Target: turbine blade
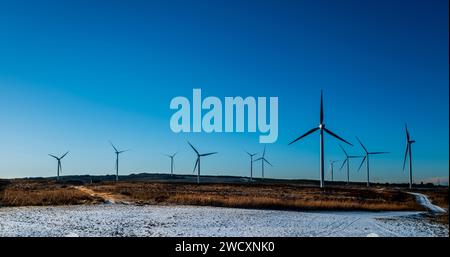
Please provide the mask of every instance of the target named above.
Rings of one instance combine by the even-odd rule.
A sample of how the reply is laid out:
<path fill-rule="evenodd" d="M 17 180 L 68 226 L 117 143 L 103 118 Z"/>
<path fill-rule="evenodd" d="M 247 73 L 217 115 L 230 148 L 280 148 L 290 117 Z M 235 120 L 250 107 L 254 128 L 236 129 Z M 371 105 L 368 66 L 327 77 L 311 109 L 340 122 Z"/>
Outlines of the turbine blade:
<path fill-rule="evenodd" d="M 409 132 L 407 126 L 407 125 L 405 122 L 405 127 L 407 139 L 408 143 L 410 141 L 410 137 Z"/>
<path fill-rule="evenodd" d="M 197 155 L 201 155 L 199 153 L 193 145 L 188 141 L 188 143 L 191 147 L 196 153 Z"/>
<path fill-rule="evenodd" d="M 348 158 L 362 158 L 365 156 L 348 156 Z"/>
<path fill-rule="evenodd" d="M 109 141 L 109 142 L 116 152 L 118 152 L 118 151 L 111 141 Z"/>
<path fill-rule="evenodd" d="M 254 162 L 259 161 L 263 159 L 261 156 L 260 158 L 259 158 L 255 160 L 252 161 Z"/>
<path fill-rule="evenodd" d="M 340 140 L 352 146 L 353 146 L 353 145 L 344 139 L 340 137 L 331 131 L 325 128 L 323 128 L 327 133 Z"/>
<path fill-rule="evenodd" d="M 348 158 L 348 155 L 344 148 L 343 148 L 341 144 L 339 144 L 340 147 L 344 153 L 347 158 Z"/>
<path fill-rule="evenodd" d="M 391 152 L 370 152 L 369 154 L 375 155 L 380 154 L 387 154 Z"/>
<path fill-rule="evenodd" d="M 340 168 L 341 171 L 342 169 L 347 161 L 348 161 L 348 158 L 346 158 L 343 162 Z"/>
<path fill-rule="evenodd" d="M 193 172 L 194 174 L 197 167 L 199 161 L 199 157 L 198 156 L 196 162 L 194 166 Z"/>
<path fill-rule="evenodd" d="M 210 153 L 202 154 L 199 156 L 203 156 L 201 157 L 206 156 L 207 156 L 219 153 L 217 152 L 214 152 Z"/>
<path fill-rule="evenodd" d="M 179 152 L 175 152 L 172 156 L 172 158 L 176 156 L 178 153 Z"/>
<path fill-rule="evenodd" d="M 359 171 L 364 163 L 367 157 L 368 156 L 365 156 L 362 161 L 357 171 Z"/>
<path fill-rule="evenodd" d="M 271 166 L 273 167 L 273 166 L 269 161 L 264 158 L 263 157 L 264 162 L 265 162 Z"/>
<path fill-rule="evenodd" d="M 62 175 L 62 166 L 60 161 L 58 161 L 59 170 Z"/>
<path fill-rule="evenodd" d="M 324 119 L 323 104 L 323 93 L 321 89 L 320 107 L 320 124 L 322 124 Z"/>
<path fill-rule="evenodd" d="M 128 150 L 123 150 L 118 152 L 119 154 L 132 150 L 130 149 L 126 149 Z"/>
<path fill-rule="evenodd" d="M 404 157 L 403 170 L 404 171 L 405 170 L 405 166 L 408 153 L 409 147 L 409 143 L 407 143 Z"/>
<path fill-rule="evenodd" d="M 356 137 L 356 138 L 366 153 L 368 153 L 368 151 L 367 150 L 358 137 Z"/>
<path fill-rule="evenodd" d="M 262 157 L 264 157 L 266 152 L 266 146 L 265 144 L 263 152 Z"/>
<path fill-rule="evenodd" d="M 314 128 L 310 130 L 301 136 L 289 143 L 288 145 L 290 145 L 301 139 L 314 132 L 318 130 L 319 128 L 317 127 L 315 128 Z"/>
<path fill-rule="evenodd" d="M 68 150 L 65 154 L 60 157 L 60 159 L 63 159 L 69 152 Z"/>
<path fill-rule="evenodd" d="M 54 155 L 50 154 L 48 155 L 56 159 L 57 159 L 59 158 Z"/>

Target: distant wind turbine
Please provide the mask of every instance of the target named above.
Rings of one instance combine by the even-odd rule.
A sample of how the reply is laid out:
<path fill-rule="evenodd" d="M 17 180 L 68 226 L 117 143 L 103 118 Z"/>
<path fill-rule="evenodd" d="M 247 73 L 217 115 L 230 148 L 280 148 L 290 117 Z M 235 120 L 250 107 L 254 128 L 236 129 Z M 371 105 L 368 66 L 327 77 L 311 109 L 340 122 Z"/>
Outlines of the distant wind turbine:
<path fill-rule="evenodd" d="M 204 154 L 200 154 L 194 146 L 189 142 L 188 143 L 195 152 L 197 156 L 196 162 L 193 170 L 194 173 L 197 167 L 198 176 L 197 174 L 197 182 L 199 185 L 200 181 L 200 167 L 201 157 L 209 156 L 210 155 L 217 154 L 217 152 L 213 152 Z"/>
<path fill-rule="evenodd" d="M 274 166 L 265 158 L 266 148 L 266 146 L 264 146 L 264 148 L 263 152 L 262 157 L 258 158 L 259 159 L 254 160 L 254 162 L 259 161 L 261 161 L 262 175 L 263 180 L 264 178 L 264 164 L 266 163 L 270 165 L 270 166 Z"/>
<path fill-rule="evenodd" d="M 178 152 L 175 153 L 171 155 L 167 154 L 164 154 L 171 159 L 171 176 L 173 176 L 174 166 L 174 158 L 177 154 Z"/>
<path fill-rule="evenodd" d="M 116 160 L 115 164 L 116 172 L 116 181 L 120 180 L 119 179 L 119 174 L 118 176 L 119 170 L 119 154 L 129 151 L 129 148 L 128 150 L 124 150 L 120 151 L 115 147 L 111 141 L 110 142 L 111 146 L 113 147 L 116 155 Z"/>
<path fill-rule="evenodd" d="M 409 132 L 407 126 L 406 122 L 405 124 L 406 136 L 406 147 L 404 160 L 403 167 L 403 172 L 405 169 L 406 160 L 409 154 L 409 188 L 412 189 L 413 180 L 412 177 L 412 152 L 411 148 L 413 143 L 415 143 L 415 140 L 411 140 Z"/>
<path fill-rule="evenodd" d="M 340 147 L 344 153 L 346 157 L 342 164 L 342 166 L 340 168 L 341 171 L 345 164 L 347 164 L 347 186 L 350 182 L 349 176 L 350 164 L 350 159 L 357 158 L 362 158 L 365 156 L 352 156 L 348 155 L 344 148 L 339 144 Z"/>
<path fill-rule="evenodd" d="M 334 180 L 334 163 L 339 162 L 338 160 L 330 160 L 330 165 L 331 179 L 332 183 Z"/>
<path fill-rule="evenodd" d="M 246 152 L 250 157 L 250 182 L 253 181 L 253 157 L 258 153 L 253 153 L 253 154 L 246 151 Z"/>
<path fill-rule="evenodd" d="M 68 151 L 60 157 L 55 156 L 55 155 L 50 154 L 48 155 L 56 159 L 57 161 L 57 180 L 59 180 L 60 173 L 62 173 L 62 169 L 61 160 L 70 152 Z"/>
<path fill-rule="evenodd" d="M 370 185 L 370 180 L 369 163 L 369 156 L 371 155 L 386 154 L 390 152 L 368 152 L 368 151 L 364 145 L 362 143 L 358 137 L 356 137 L 356 138 L 364 150 L 365 151 L 365 155 L 358 169 L 358 171 L 360 170 L 365 161 L 367 161 L 366 165 L 367 179 L 367 187 L 371 186 Z"/>
<path fill-rule="evenodd" d="M 289 143 L 289 145 L 290 145 L 312 133 L 318 130 L 320 131 L 320 188 L 324 187 L 324 137 L 323 133 L 324 131 L 328 133 L 330 135 L 348 144 L 353 146 L 352 144 L 345 140 L 326 128 L 325 127 L 324 121 L 323 100 L 323 94 L 321 90 L 320 109 L 320 115 L 319 126 L 310 130 L 301 136 Z"/>

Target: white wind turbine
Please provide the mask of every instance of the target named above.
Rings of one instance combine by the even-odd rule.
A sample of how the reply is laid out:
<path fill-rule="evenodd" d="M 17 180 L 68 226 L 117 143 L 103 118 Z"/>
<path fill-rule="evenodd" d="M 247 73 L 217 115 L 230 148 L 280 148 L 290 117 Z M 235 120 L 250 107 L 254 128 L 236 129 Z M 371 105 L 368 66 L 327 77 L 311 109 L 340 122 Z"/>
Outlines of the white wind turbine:
<path fill-rule="evenodd" d="M 195 165 L 193 171 L 194 173 L 197 167 L 197 173 L 198 171 L 197 178 L 197 182 L 199 185 L 200 181 L 200 169 L 201 157 L 209 156 L 210 155 L 217 154 L 217 152 L 213 152 L 204 154 L 200 154 L 194 146 L 189 142 L 188 143 L 195 152 L 197 156 Z"/>
<path fill-rule="evenodd" d="M 179 153 L 177 152 L 171 155 L 167 154 L 164 155 L 170 158 L 171 162 L 171 177 L 173 177 L 174 167 L 174 157 Z"/>
<path fill-rule="evenodd" d="M 357 136 L 356 138 L 362 147 L 365 152 L 365 155 L 358 169 L 358 171 L 360 170 L 365 161 L 367 161 L 366 163 L 367 187 L 371 186 L 370 185 L 370 179 L 369 162 L 369 156 L 372 155 L 386 154 L 390 152 L 369 152 L 359 139 Z"/>
<path fill-rule="evenodd" d="M 289 143 L 290 146 L 292 144 L 312 133 L 318 130 L 319 130 L 320 134 L 320 188 L 324 187 L 324 135 L 324 131 L 330 135 L 350 145 L 353 145 L 337 135 L 325 127 L 324 121 L 323 100 L 323 95 L 321 90 L 320 109 L 320 115 L 319 126 L 310 130 L 301 136 Z"/>
<path fill-rule="evenodd" d="M 247 155 L 248 154 L 250 158 L 250 182 L 254 181 L 253 180 L 253 158 L 256 154 L 257 156 L 257 153 L 253 153 L 253 154 L 246 151 Z"/>
<path fill-rule="evenodd" d="M 129 151 L 129 148 L 128 150 L 124 150 L 120 151 L 115 147 L 111 141 L 110 142 L 110 143 L 114 150 L 116 155 L 115 167 L 116 169 L 116 181 L 120 180 L 119 179 L 119 174 L 118 176 L 119 170 L 119 155 L 122 153 Z"/>
<path fill-rule="evenodd" d="M 273 166 L 265 157 L 266 150 L 266 146 L 264 146 L 264 148 L 263 152 L 262 157 L 258 158 L 259 159 L 254 160 L 254 162 L 259 161 L 261 161 L 262 175 L 263 180 L 264 178 L 264 169 L 265 163 L 270 164 L 268 165 Z"/>
<path fill-rule="evenodd" d="M 55 155 L 50 154 L 48 155 L 56 159 L 57 161 L 57 180 L 59 180 L 60 173 L 62 173 L 62 169 L 61 160 L 70 152 L 68 151 L 60 157 L 55 156 Z"/>
<path fill-rule="evenodd" d="M 412 152 L 411 148 L 413 143 L 415 143 L 415 140 L 411 140 L 409 132 L 407 126 L 407 124 L 405 124 L 406 136 L 406 147 L 404 161 L 403 166 L 403 170 L 404 172 L 407 157 L 409 156 L 409 188 L 412 189 L 413 180 L 412 175 Z"/>

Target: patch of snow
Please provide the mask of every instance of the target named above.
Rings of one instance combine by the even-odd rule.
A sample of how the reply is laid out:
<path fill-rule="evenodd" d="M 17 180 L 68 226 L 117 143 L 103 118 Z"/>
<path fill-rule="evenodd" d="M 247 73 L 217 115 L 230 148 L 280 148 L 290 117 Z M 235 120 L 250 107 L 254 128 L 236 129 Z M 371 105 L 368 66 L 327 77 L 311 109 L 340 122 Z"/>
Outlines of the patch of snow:
<path fill-rule="evenodd" d="M 106 199 L 106 201 L 105 199 L 103 203 L 106 204 L 115 204 L 115 201 L 114 200 Z"/>
<path fill-rule="evenodd" d="M 364 237 L 375 234 L 381 237 L 390 237 L 394 236 L 409 237 L 448 236 L 448 226 L 431 223 L 418 212 L 307 212 L 241 209 L 210 207 L 180 206 L 145 206 L 114 204 L 100 205 L 64 206 L 54 207 L 16 207 L 0 208 L 0 236 L 34 236 L 59 237 L 69 235 L 87 237 L 146 236 L 191 236 L 259 237 L 357 237 Z"/>
<path fill-rule="evenodd" d="M 366 236 L 369 237 L 379 237 L 379 235 L 375 233 L 370 233 Z"/>
<path fill-rule="evenodd" d="M 411 194 L 415 196 L 418 203 L 423 206 L 428 210 L 431 212 L 436 213 L 444 213 L 447 211 L 442 208 L 436 205 L 432 204 L 428 197 L 424 195 L 419 193 L 409 192 Z"/>
<path fill-rule="evenodd" d="M 67 234 L 63 237 L 79 237 L 79 235 L 75 233 L 71 232 Z"/>

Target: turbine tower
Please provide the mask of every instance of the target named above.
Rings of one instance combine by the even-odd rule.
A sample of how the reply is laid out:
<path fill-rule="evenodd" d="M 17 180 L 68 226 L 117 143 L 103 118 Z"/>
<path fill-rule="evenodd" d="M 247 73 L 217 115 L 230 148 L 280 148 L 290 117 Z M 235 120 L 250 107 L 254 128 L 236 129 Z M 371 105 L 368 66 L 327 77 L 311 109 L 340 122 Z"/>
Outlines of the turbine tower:
<path fill-rule="evenodd" d="M 259 159 L 254 160 L 254 162 L 259 161 L 261 161 L 262 173 L 262 177 L 264 180 L 264 164 L 266 163 L 270 165 L 270 166 L 274 166 L 265 158 L 266 148 L 266 146 L 264 146 L 264 148 L 263 152 L 262 157 L 258 158 Z"/>
<path fill-rule="evenodd" d="M 334 180 L 334 163 L 338 162 L 338 160 L 330 160 L 330 165 L 331 179 L 332 183 Z"/>
<path fill-rule="evenodd" d="M 358 169 L 358 171 L 360 170 L 365 161 L 367 161 L 366 165 L 367 179 L 367 187 L 371 186 L 370 185 L 370 180 L 369 163 L 369 156 L 371 155 L 386 154 L 390 152 L 368 152 L 367 148 L 364 146 L 358 137 L 356 137 L 356 138 L 364 150 L 365 151 L 365 155 Z"/>
<path fill-rule="evenodd" d="M 193 170 L 194 173 L 197 167 L 198 176 L 197 174 L 197 182 L 199 185 L 200 181 L 200 167 L 201 157 L 207 156 L 215 154 L 217 154 L 217 152 L 213 152 L 204 154 L 200 154 L 194 146 L 189 142 L 188 143 L 195 152 L 197 156 L 196 162 Z"/>
<path fill-rule="evenodd" d="M 320 109 L 320 115 L 319 126 L 310 130 L 290 143 L 288 144 L 290 145 L 316 131 L 319 130 L 320 134 L 320 187 L 323 188 L 324 186 L 324 131 L 330 135 L 352 146 L 354 146 L 352 144 L 337 135 L 325 127 L 324 121 L 323 100 L 323 94 L 321 90 Z"/>
<path fill-rule="evenodd" d="M 120 180 L 119 179 L 119 174 L 118 176 L 119 168 L 119 155 L 122 153 L 129 151 L 129 148 L 128 150 L 124 150 L 120 151 L 115 147 L 111 141 L 110 142 L 111 146 L 113 147 L 116 155 L 116 160 L 115 164 L 116 172 L 116 181 Z"/>
<path fill-rule="evenodd" d="M 56 159 L 57 161 L 57 180 L 59 180 L 60 173 L 62 173 L 62 169 L 61 160 L 70 152 L 68 151 L 60 157 L 55 156 L 55 155 L 50 154 L 48 155 Z"/>
<path fill-rule="evenodd" d="M 253 180 L 253 157 L 258 153 L 253 153 L 253 154 L 246 151 L 246 152 L 250 157 L 250 182 L 254 181 Z"/>
<path fill-rule="evenodd" d="M 365 156 L 352 156 L 348 155 L 344 148 L 339 144 L 340 147 L 344 153 L 344 154 L 346 157 L 342 164 L 342 166 L 340 168 L 341 171 L 345 164 L 347 164 L 347 185 L 349 185 L 350 181 L 349 177 L 350 163 L 350 159 L 357 158 L 362 158 Z"/>
<path fill-rule="evenodd" d="M 405 169 L 406 160 L 409 154 L 409 188 L 412 189 L 413 180 L 412 177 L 412 152 L 411 148 L 413 143 L 415 143 L 415 140 L 411 140 L 409 132 L 407 126 L 406 122 L 405 124 L 406 136 L 406 147 L 404 160 L 403 167 L 403 172 Z"/>
<path fill-rule="evenodd" d="M 174 158 L 177 154 L 178 152 L 175 153 L 171 155 L 167 154 L 165 155 L 171 159 L 171 177 L 173 177 L 174 163 Z"/>

